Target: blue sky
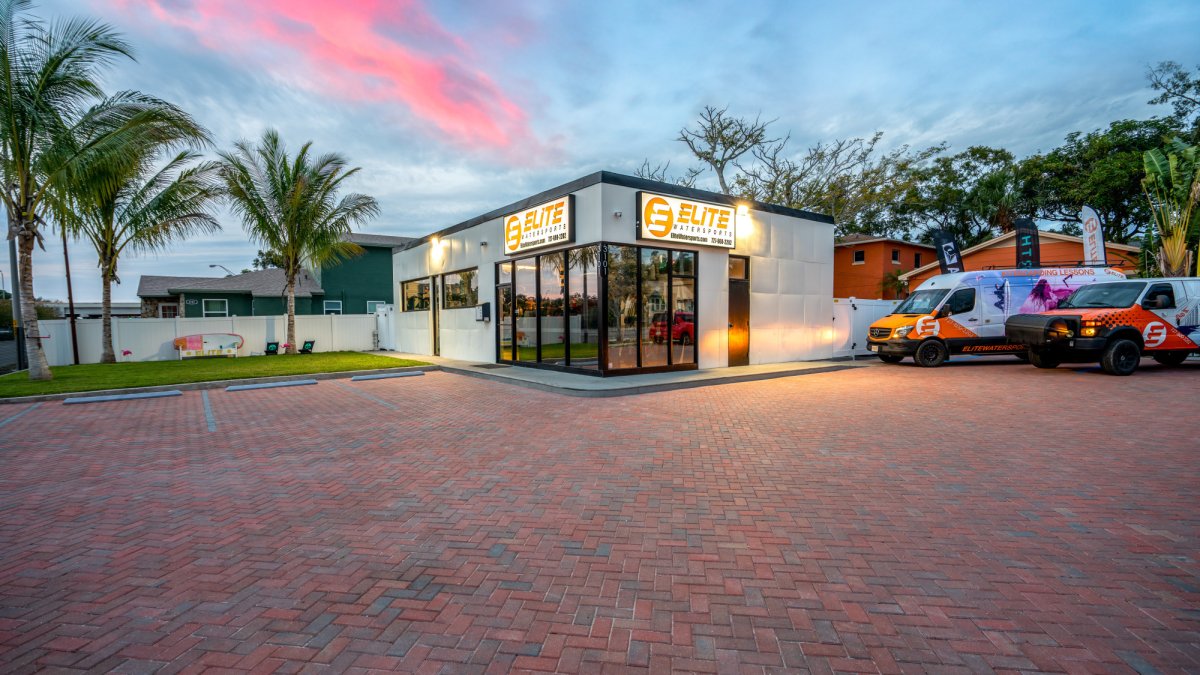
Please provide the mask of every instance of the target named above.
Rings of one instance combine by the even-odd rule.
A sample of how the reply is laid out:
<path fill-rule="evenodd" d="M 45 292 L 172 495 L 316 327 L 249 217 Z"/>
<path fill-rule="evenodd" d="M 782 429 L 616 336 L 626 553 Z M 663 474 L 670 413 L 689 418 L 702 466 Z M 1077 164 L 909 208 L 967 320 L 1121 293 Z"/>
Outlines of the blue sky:
<path fill-rule="evenodd" d="M 36 12 L 45 16 L 87 14 L 115 24 L 137 47 L 138 62 L 120 64 L 106 78 L 109 90 L 138 89 L 173 101 L 196 115 L 222 147 L 275 126 L 293 148 L 310 139 L 318 151 L 340 151 L 363 170 L 353 187 L 378 197 L 384 213 L 365 232 L 419 236 L 601 168 L 631 173 L 646 159 L 671 162 L 673 171 L 693 165 L 675 136 L 704 105 L 728 106 L 733 113 L 776 119 L 774 131 L 791 135 L 796 150 L 816 142 L 883 131 L 885 145 L 923 147 L 946 140 L 954 151 L 976 143 L 1005 147 L 1020 155 L 1054 147 L 1071 131 L 1097 129 L 1116 119 L 1149 117 L 1166 111 L 1147 105 L 1146 68 L 1165 59 L 1200 66 L 1200 2 L 520 2 L 342 0 L 43 0 Z M 237 221 L 223 213 L 223 232 L 155 256 L 123 259 L 114 300 L 133 301 L 140 274 L 208 275 L 214 262 L 240 271 L 255 257 Z M 40 297 L 65 298 L 60 243 L 35 254 L 35 290 Z M 99 299 L 95 256 L 86 246 L 71 245 L 76 299 Z"/>

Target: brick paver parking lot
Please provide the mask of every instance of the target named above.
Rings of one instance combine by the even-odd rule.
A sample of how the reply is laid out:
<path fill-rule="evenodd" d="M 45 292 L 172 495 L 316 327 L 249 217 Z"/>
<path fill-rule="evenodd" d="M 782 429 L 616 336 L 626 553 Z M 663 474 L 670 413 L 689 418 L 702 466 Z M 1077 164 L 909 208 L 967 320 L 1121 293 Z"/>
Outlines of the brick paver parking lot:
<path fill-rule="evenodd" d="M 21 672 L 43 668 L 130 672 L 198 672 L 208 668 L 287 672 L 365 669 L 417 672 L 577 671 L 822 672 L 1175 672 L 1200 670 L 1200 485 L 1196 365 L 1172 372 L 1149 365 L 1131 379 L 997 362 L 928 370 L 891 366 L 613 399 L 576 399 L 438 372 L 416 378 L 244 392 L 210 391 L 211 427 L 201 392 L 165 399 L 73 406 L 0 406 L 0 671 Z"/>

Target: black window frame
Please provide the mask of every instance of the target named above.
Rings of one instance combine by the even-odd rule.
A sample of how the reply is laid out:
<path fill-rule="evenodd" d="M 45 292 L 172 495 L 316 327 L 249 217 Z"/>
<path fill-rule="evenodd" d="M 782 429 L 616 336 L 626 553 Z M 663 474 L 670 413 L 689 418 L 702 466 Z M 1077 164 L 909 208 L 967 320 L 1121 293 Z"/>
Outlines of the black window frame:
<path fill-rule="evenodd" d="M 865 249 L 858 249 L 852 251 L 852 264 L 865 264 Z"/>
<path fill-rule="evenodd" d="M 892 248 L 892 263 L 897 265 L 901 264 L 901 254 L 900 249 L 896 248 Z"/>
<path fill-rule="evenodd" d="M 914 264 L 914 269 L 918 268 L 922 266 L 922 252 L 914 252 L 914 259 L 913 266 Z"/>
<path fill-rule="evenodd" d="M 401 312 L 414 312 L 431 311 L 433 302 L 433 284 L 436 283 L 434 275 L 419 277 L 400 282 L 400 286 Z M 412 283 L 418 283 L 424 281 L 428 284 L 427 306 L 419 308 L 411 309 L 407 308 L 407 296 L 405 290 L 405 286 Z"/>
<path fill-rule="evenodd" d="M 947 299 L 944 307 L 949 312 L 948 316 L 963 314 L 973 311 L 978 303 L 978 294 L 975 288 L 971 287 L 967 287 L 954 290 Z M 971 298 L 971 302 L 970 306 L 964 309 L 954 309 L 955 298 L 961 295 L 967 295 L 968 293 Z"/>
<path fill-rule="evenodd" d="M 1157 310 L 1176 309 L 1178 302 L 1173 284 L 1169 282 L 1154 282 L 1147 287 L 1142 296 L 1143 303 L 1148 299 L 1160 295 L 1168 295 L 1169 304 L 1164 307 L 1154 308 Z M 1161 291 L 1156 292 L 1156 290 L 1165 287 L 1165 292 Z"/>
<path fill-rule="evenodd" d="M 446 272 L 440 275 L 441 293 L 441 309 L 445 310 L 456 309 L 468 309 L 473 308 L 479 304 L 479 279 L 478 266 Z M 447 304 L 449 296 L 446 286 L 446 277 L 454 275 L 458 275 L 472 270 L 476 273 L 475 277 L 474 302 L 470 304 L 457 304 L 453 305 Z"/>
<path fill-rule="evenodd" d="M 668 312 L 673 306 L 673 281 L 676 277 L 694 280 L 694 292 L 696 296 L 692 312 L 694 324 L 699 325 L 700 310 L 698 297 L 700 290 L 699 251 L 695 249 L 675 248 L 652 244 L 599 241 L 553 249 L 545 249 L 507 257 L 494 263 L 496 283 L 494 289 L 495 315 L 499 318 L 502 310 L 499 305 L 502 286 L 513 285 L 514 291 L 509 295 L 514 306 L 508 308 L 509 315 L 514 317 L 514 342 L 513 353 L 506 356 L 501 352 L 500 337 L 500 320 L 494 322 L 494 343 L 497 362 L 502 364 L 562 371 L 602 377 L 698 369 L 699 349 L 697 342 L 693 341 L 693 358 L 691 363 L 675 364 L 673 350 L 668 349 L 668 366 L 641 367 L 641 341 L 643 322 L 648 320 L 644 315 L 641 299 L 641 263 L 642 249 L 666 250 L 668 254 L 667 270 Z M 599 343 L 597 368 L 582 368 L 571 365 L 570 340 L 566 340 L 563 365 L 543 363 L 541 359 L 541 295 L 540 290 L 541 256 L 552 254 L 563 254 L 565 263 L 569 266 L 569 252 L 593 246 L 598 248 L 596 270 L 600 288 L 598 293 L 599 323 L 597 329 L 602 337 Z M 636 286 L 637 301 L 637 367 L 608 369 L 608 246 L 632 247 L 639 263 Z M 519 361 L 512 358 L 515 354 L 515 284 L 516 264 L 530 261 L 534 266 L 534 277 L 539 282 L 535 316 L 538 329 L 537 361 Z M 687 253 L 692 255 L 693 264 L 691 273 L 675 274 L 674 269 L 674 257 L 676 253 Z M 500 283 L 500 266 L 512 263 L 514 278 L 508 283 Z M 571 294 L 569 270 L 564 279 L 564 313 Z M 565 313 L 564 319 L 569 333 L 569 315 Z M 749 272 L 749 258 L 745 256 L 747 275 Z"/>

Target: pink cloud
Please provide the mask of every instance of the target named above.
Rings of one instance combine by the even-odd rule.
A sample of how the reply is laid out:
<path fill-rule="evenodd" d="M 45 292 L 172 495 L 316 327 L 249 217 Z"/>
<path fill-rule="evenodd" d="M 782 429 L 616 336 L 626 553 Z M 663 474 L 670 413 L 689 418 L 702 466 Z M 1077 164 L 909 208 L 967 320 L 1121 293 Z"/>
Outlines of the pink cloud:
<path fill-rule="evenodd" d="M 481 68 L 471 66 L 472 52 L 463 40 L 445 30 L 417 0 L 225 0 L 118 0 L 117 5 L 130 16 L 148 13 L 160 22 L 192 33 L 200 44 L 314 91 L 358 102 L 401 104 L 446 139 L 465 146 L 512 151 L 519 145 L 534 145 L 525 111 L 502 91 Z"/>

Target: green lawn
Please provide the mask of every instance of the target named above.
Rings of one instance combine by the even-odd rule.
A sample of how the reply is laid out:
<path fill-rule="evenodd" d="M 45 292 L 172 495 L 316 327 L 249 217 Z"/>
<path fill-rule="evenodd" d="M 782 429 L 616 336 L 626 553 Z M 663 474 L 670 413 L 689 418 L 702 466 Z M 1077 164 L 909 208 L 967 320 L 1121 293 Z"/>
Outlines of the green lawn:
<path fill-rule="evenodd" d="M 52 367 L 54 379 L 48 382 L 31 382 L 25 372 L 0 376 L 0 398 L 47 394 L 76 392 L 245 378 L 391 368 L 428 365 L 423 362 L 355 352 L 327 352 L 308 355 L 257 356 L 240 358 L 209 358 L 174 361 L 79 365 Z"/>
<path fill-rule="evenodd" d="M 573 358 L 579 359 L 598 358 L 598 345 L 593 343 L 572 343 L 571 350 Z M 542 355 L 544 360 L 561 359 L 565 357 L 565 348 L 562 342 L 542 345 Z M 537 357 L 536 347 L 518 346 L 518 361 L 535 361 Z"/>

